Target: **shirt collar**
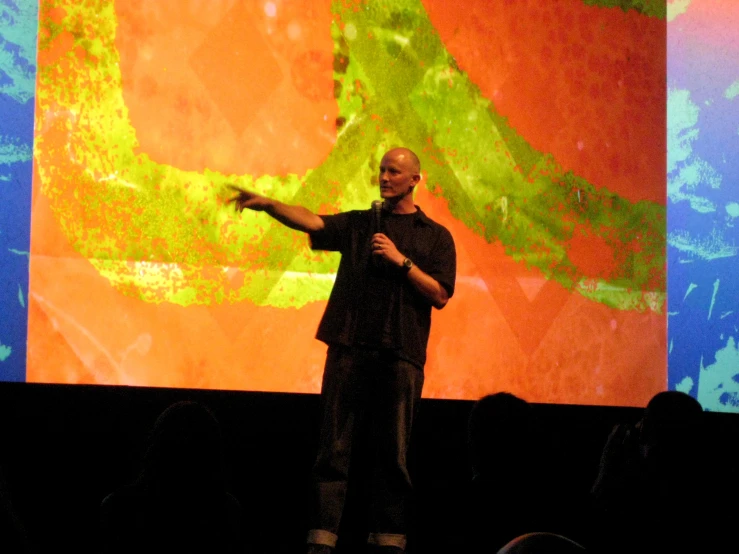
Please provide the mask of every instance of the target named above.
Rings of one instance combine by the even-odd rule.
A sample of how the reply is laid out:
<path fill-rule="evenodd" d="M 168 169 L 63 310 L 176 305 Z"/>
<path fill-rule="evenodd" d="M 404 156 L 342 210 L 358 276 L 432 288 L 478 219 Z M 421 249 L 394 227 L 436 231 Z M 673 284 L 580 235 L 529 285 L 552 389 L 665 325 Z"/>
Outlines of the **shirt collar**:
<path fill-rule="evenodd" d="M 416 209 L 417 209 L 415 222 L 419 222 L 429 226 L 433 225 L 431 220 L 421 209 L 418 205 L 415 205 Z"/>
<path fill-rule="evenodd" d="M 433 221 L 425 214 L 419 206 L 414 204 L 417 211 L 410 214 L 405 215 L 413 215 L 414 219 L 413 220 L 414 224 L 421 224 L 429 226 L 433 226 Z"/>

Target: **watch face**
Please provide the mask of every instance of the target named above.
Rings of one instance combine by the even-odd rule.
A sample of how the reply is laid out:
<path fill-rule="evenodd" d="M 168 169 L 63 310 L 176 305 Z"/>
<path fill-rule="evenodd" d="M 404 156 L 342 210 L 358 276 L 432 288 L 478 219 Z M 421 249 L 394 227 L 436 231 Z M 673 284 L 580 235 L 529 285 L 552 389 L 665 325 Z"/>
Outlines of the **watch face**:
<path fill-rule="evenodd" d="M 409 258 L 405 258 L 403 262 L 403 264 L 406 269 L 410 269 L 413 265 L 413 263 Z"/>

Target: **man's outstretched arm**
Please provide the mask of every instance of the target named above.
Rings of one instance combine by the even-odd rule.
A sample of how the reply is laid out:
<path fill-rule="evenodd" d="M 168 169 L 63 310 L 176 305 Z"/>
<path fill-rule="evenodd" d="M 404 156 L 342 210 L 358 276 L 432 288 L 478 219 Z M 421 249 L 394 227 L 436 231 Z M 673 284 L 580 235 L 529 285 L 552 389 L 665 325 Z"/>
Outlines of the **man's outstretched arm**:
<path fill-rule="evenodd" d="M 228 186 L 237 194 L 227 202 L 234 204 L 239 211 L 246 209 L 257 211 L 263 211 L 287 227 L 307 233 L 319 231 L 324 228 L 324 221 L 316 214 L 302 206 L 287 204 L 232 185 Z"/>

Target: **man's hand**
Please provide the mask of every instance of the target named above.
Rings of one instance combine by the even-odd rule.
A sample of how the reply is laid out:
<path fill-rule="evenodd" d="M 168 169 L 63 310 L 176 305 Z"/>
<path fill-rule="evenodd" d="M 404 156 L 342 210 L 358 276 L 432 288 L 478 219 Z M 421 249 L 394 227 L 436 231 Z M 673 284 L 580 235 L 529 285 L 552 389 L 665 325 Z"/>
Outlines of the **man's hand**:
<path fill-rule="evenodd" d="M 377 233 L 373 235 L 371 242 L 373 256 L 378 256 L 399 267 L 402 266 L 405 256 L 400 253 L 392 241 L 383 233 Z"/>
<path fill-rule="evenodd" d="M 265 211 L 273 204 L 272 200 L 266 197 L 231 184 L 227 187 L 238 194 L 230 199 L 226 203 L 233 203 L 238 211 L 243 211 L 244 209 L 248 209 L 256 211 Z"/>
<path fill-rule="evenodd" d="M 412 286 L 421 294 L 429 300 L 432 305 L 438 309 L 443 308 L 448 301 L 448 296 L 447 292 L 437 281 L 414 264 L 411 269 L 407 272 L 407 277 Z M 405 255 L 399 252 L 393 241 L 383 233 L 377 233 L 372 236 L 371 244 L 372 254 L 386 260 L 390 263 L 402 268 Z"/>

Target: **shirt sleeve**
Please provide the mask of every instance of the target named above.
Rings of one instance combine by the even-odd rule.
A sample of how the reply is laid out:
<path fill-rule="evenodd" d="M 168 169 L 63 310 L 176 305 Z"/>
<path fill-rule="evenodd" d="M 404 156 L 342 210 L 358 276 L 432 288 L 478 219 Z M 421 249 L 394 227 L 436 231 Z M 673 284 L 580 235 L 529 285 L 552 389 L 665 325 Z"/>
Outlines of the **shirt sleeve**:
<path fill-rule="evenodd" d="M 437 281 L 446 291 L 450 299 L 454 295 L 456 279 L 456 250 L 454 241 L 450 232 L 445 228 L 441 226 L 434 250 L 435 255 L 427 270 L 422 268 L 425 272 Z"/>
<path fill-rule="evenodd" d="M 324 223 L 324 228 L 319 231 L 309 233 L 311 249 L 316 250 L 337 251 L 342 252 L 346 250 L 350 241 L 349 224 L 349 213 L 340 213 L 333 215 L 319 215 Z"/>

